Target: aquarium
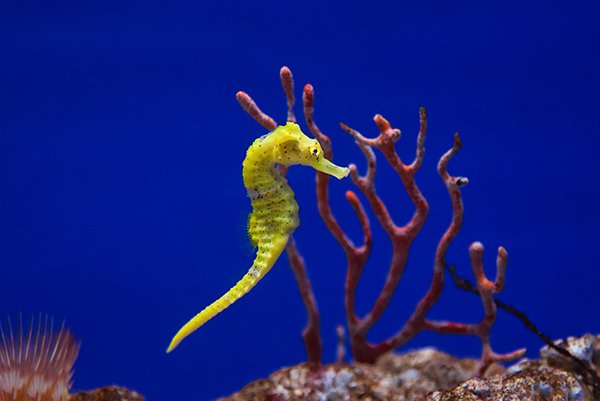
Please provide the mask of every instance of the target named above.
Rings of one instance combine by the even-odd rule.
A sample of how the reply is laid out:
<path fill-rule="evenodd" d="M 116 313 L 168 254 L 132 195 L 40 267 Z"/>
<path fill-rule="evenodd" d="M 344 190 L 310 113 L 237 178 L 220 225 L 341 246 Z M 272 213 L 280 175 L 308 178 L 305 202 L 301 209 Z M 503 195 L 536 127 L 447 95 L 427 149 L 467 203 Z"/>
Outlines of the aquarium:
<path fill-rule="evenodd" d="M 341 398 L 352 382 L 358 394 L 370 394 L 361 378 L 378 383 L 407 383 L 416 377 L 395 368 L 424 357 L 437 367 L 461 363 L 459 382 L 522 372 L 521 356 L 538 361 L 544 341 L 497 301 L 521 311 L 540 331 L 590 367 L 600 351 L 597 289 L 600 271 L 594 258 L 600 222 L 598 95 L 600 88 L 600 8 L 595 2 L 519 3 L 286 2 L 163 3 L 153 2 L 86 2 L 40 3 L 6 2 L 0 5 L 0 265 L 0 317 L 4 335 L 0 353 L 0 400 L 18 399 L 10 390 L 31 366 L 45 366 L 43 383 L 55 383 L 57 397 L 109 397 L 108 393 L 80 393 L 113 386 L 111 396 L 153 400 L 214 399 L 293 377 L 293 386 L 330 385 Z M 255 278 L 221 304 L 166 352 L 178 329 L 249 274 Z M 583 399 L 593 393 L 593 380 L 579 364 L 562 360 L 570 381 Z M 285 128 L 303 135 L 280 142 L 256 159 L 257 147 Z M 533 381 L 532 388 L 546 398 L 552 397 L 554 386 Z M 449 271 L 470 282 L 478 295 L 457 286 Z M 546 348 L 541 359 L 552 362 L 556 351 Z M 286 398 L 309 399 L 307 394 L 290 392 Z M 381 387 L 382 400 L 395 397 Z M 255 396 L 283 397 L 273 391 Z"/>

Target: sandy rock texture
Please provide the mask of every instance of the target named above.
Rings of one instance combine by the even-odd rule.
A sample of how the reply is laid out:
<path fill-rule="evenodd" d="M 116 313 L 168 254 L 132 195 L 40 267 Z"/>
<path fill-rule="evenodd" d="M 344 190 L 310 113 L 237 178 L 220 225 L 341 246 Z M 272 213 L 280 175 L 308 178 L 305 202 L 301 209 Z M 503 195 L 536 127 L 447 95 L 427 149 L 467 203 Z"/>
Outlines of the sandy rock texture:
<path fill-rule="evenodd" d="M 586 334 L 580 337 L 569 337 L 564 340 L 562 339 L 554 341 L 554 344 L 566 349 L 574 356 L 578 358 L 589 366 L 595 369 L 600 374 L 600 335 Z M 581 368 L 572 360 L 558 353 L 553 349 L 547 346 L 543 346 L 540 351 L 540 356 L 542 360 L 546 360 L 550 364 L 564 370 L 575 371 L 580 371 Z"/>
<path fill-rule="evenodd" d="M 218 401 L 448 401 L 594 401 L 592 387 L 584 382 L 585 369 L 546 345 L 540 350 L 540 360 L 523 360 L 507 369 L 499 365 L 490 366 L 484 377 L 477 377 L 479 361 L 475 359 L 460 359 L 432 348 L 425 348 L 401 354 L 390 353 L 384 356 L 373 365 L 336 363 L 322 366 L 315 369 L 304 363 L 281 369 L 267 378 L 250 383 L 233 395 L 219 399 Z M 600 372 L 600 337 L 588 334 L 580 337 L 572 337 L 554 342 L 579 358 L 587 366 Z M 69 401 L 145 401 L 141 395 L 125 388 L 110 386 L 95 390 L 76 393 L 70 396 Z"/>
<path fill-rule="evenodd" d="M 134 391 L 122 387 L 112 386 L 108 386 L 97 389 L 88 391 L 82 391 L 71 395 L 68 401 L 145 401 L 144 397 Z"/>
<path fill-rule="evenodd" d="M 568 359 L 547 347 L 542 347 L 540 360 L 524 360 L 507 369 L 498 365 L 491 366 L 484 377 L 477 377 L 478 359 L 459 359 L 430 347 L 402 354 L 387 354 L 374 365 L 358 364 L 331 364 L 312 371 L 306 363 L 279 370 L 266 379 L 256 381 L 246 386 L 239 392 L 218 401 L 285 401 L 289 400 L 316 401 L 459 401 L 563 401 L 594 401 L 592 390 L 583 380 L 581 368 Z M 565 340 L 557 340 L 556 344 L 563 346 L 589 366 L 597 370 L 600 359 L 600 337 L 588 334 L 581 337 L 571 337 Z"/>
<path fill-rule="evenodd" d="M 524 361 L 504 373 L 486 378 L 472 378 L 448 391 L 437 391 L 428 395 L 424 400 L 431 401 L 516 401 L 520 400 L 535 401 L 593 401 L 594 399 L 590 390 L 580 380 L 575 374 L 550 366 L 544 361 Z"/>
<path fill-rule="evenodd" d="M 246 386 L 239 392 L 229 397 L 223 398 L 218 401 L 279 401 L 290 400 L 323 401 L 327 400 L 336 401 L 372 400 L 377 401 L 412 401 L 440 388 L 449 388 L 467 379 L 474 377 L 477 367 L 477 361 L 470 359 L 461 360 L 431 348 L 426 348 L 401 355 L 391 354 L 385 356 L 376 365 L 358 364 L 334 364 L 326 365 L 317 370 L 311 370 L 307 364 L 301 364 L 279 370 L 266 379 L 254 382 Z M 502 367 L 494 367 L 497 372 Z"/>

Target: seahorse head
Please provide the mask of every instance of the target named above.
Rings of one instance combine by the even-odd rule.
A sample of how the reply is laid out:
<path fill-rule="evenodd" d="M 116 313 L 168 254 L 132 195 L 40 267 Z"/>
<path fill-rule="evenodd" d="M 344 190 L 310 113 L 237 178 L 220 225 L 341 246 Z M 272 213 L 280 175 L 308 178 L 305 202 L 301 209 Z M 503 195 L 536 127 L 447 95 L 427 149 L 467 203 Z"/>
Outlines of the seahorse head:
<path fill-rule="evenodd" d="M 276 163 L 288 166 L 296 164 L 309 166 L 319 171 L 333 176 L 339 179 L 346 177 L 349 172 L 348 168 L 337 166 L 324 157 L 322 148 L 316 139 L 311 139 L 301 131 L 299 125 L 289 122 L 284 126 L 278 126 L 270 135 L 274 141 L 273 152 L 273 158 Z"/>

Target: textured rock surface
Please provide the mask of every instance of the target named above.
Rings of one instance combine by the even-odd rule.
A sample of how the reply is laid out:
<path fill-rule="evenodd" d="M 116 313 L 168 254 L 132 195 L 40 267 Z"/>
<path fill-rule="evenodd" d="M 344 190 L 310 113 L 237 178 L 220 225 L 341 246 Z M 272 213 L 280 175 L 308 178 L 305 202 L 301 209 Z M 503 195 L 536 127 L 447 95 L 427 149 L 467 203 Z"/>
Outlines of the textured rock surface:
<path fill-rule="evenodd" d="M 486 378 L 473 378 L 448 391 L 437 391 L 427 396 L 424 400 L 431 401 L 491 401 L 500 400 L 557 401 L 561 400 L 568 401 L 593 401 L 593 397 L 588 388 L 582 384 L 574 374 L 551 366 L 543 361 L 525 361 L 508 370 L 506 373 Z"/>
<path fill-rule="evenodd" d="M 566 349 L 574 356 L 587 363 L 589 367 L 595 367 L 600 374 L 600 336 L 595 336 L 591 334 L 586 334 L 580 337 L 569 337 L 565 340 L 562 339 L 554 341 L 554 344 Z M 581 368 L 572 360 L 558 353 L 553 349 L 545 345 L 540 351 L 540 357 L 552 365 L 567 370 L 579 371 Z"/>
<path fill-rule="evenodd" d="M 285 368 L 273 374 L 267 379 L 254 382 L 246 386 L 239 392 L 227 398 L 222 398 L 221 401 L 229 400 L 234 401 L 250 400 L 254 401 L 303 400 L 391 400 L 393 395 L 393 378 L 375 367 L 367 365 L 340 365 L 334 364 L 325 366 L 318 371 L 312 371 L 305 363 L 288 368 Z"/>
<path fill-rule="evenodd" d="M 359 364 L 334 364 L 326 365 L 317 370 L 311 370 L 307 364 L 301 364 L 277 371 L 268 378 L 250 383 L 239 392 L 218 401 L 283 401 L 287 400 L 310 401 L 466 401 L 563 401 L 594 401 L 592 394 L 579 375 L 579 367 L 553 350 L 545 347 L 540 351 L 541 359 L 534 361 L 524 360 L 507 369 L 495 364 L 489 368 L 485 377 L 475 377 L 480 363 L 475 359 L 459 359 L 431 348 L 425 348 L 400 355 L 390 354 L 383 356 L 375 365 Z M 587 335 L 580 337 L 572 337 L 556 342 L 598 370 L 600 359 L 600 336 Z M 143 397 L 134 391 L 114 386 L 73 394 L 69 401 L 144 401 Z"/>
<path fill-rule="evenodd" d="M 125 388 L 114 386 L 110 386 L 88 391 L 82 391 L 71 395 L 68 401 L 144 401 L 144 397 L 134 391 Z"/>
<path fill-rule="evenodd" d="M 382 358 L 377 365 L 353 364 L 354 365 L 336 364 L 327 365 L 316 371 L 312 371 L 305 363 L 280 370 L 266 379 L 253 382 L 234 395 L 220 400 L 222 401 L 242 401 L 325 400 L 337 401 L 370 400 L 380 400 L 411 401 L 424 396 L 429 392 L 442 388 L 449 388 L 475 375 L 477 360 L 461 360 L 431 348 L 426 348 L 401 355 L 390 354 Z M 503 368 L 495 367 L 496 371 Z"/>
<path fill-rule="evenodd" d="M 404 379 L 401 385 L 406 387 L 427 388 L 431 391 L 442 389 L 448 389 L 475 376 L 479 367 L 479 360 L 470 358 L 460 359 L 439 351 L 434 348 L 425 348 L 401 354 L 395 354 L 391 353 L 383 356 L 376 365 L 387 372 Z M 505 368 L 500 365 L 494 364 L 486 371 L 486 376 L 497 374 L 504 372 Z M 418 381 L 413 383 L 410 381 Z"/>
<path fill-rule="evenodd" d="M 546 347 L 541 352 L 542 359 L 538 361 L 523 361 L 506 370 L 498 365 L 491 366 L 484 378 L 475 377 L 478 366 L 478 359 L 458 359 L 430 347 L 400 355 L 392 354 L 385 355 L 374 365 L 355 364 L 351 365 L 339 364 L 326 365 L 317 371 L 311 371 L 305 363 L 280 370 L 266 379 L 249 384 L 237 393 L 219 401 L 282 401 L 286 400 L 327 401 L 381 400 L 408 401 L 456 401 L 460 400 L 495 401 L 529 400 L 534 401 L 593 401 L 592 394 L 570 362 Z M 590 364 L 596 364 L 600 358 L 600 340 L 598 336 L 587 335 L 558 342 Z"/>

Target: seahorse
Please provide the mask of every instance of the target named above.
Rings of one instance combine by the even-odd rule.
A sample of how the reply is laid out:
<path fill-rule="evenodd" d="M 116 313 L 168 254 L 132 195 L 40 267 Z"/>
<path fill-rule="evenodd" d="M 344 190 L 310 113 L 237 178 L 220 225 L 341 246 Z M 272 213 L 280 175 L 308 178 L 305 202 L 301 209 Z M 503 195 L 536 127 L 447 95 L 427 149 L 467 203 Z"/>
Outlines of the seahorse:
<path fill-rule="evenodd" d="M 299 225 L 298 213 L 299 209 L 293 192 L 286 179 L 280 172 L 276 165 L 289 166 L 298 164 L 312 167 L 319 171 L 341 179 L 347 176 L 349 172 L 348 168 L 335 165 L 324 157 L 322 148 L 316 139 L 311 139 L 302 132 L 297 124 L 289 122 L 284 126 L 280 126 L 271 132 L 256 139 L 248 149 L 242 171 L 243 179 L 252 207 L 248 225 L 248 233 L 252 243 L 257 247 L 257 253 L 250 269 L 231 289 L 192 318 L 176 333 L 166 352 L 171 352 L 182 340 L 246 294 L 269 272 L 285 248 L 291 235 Z"/>

